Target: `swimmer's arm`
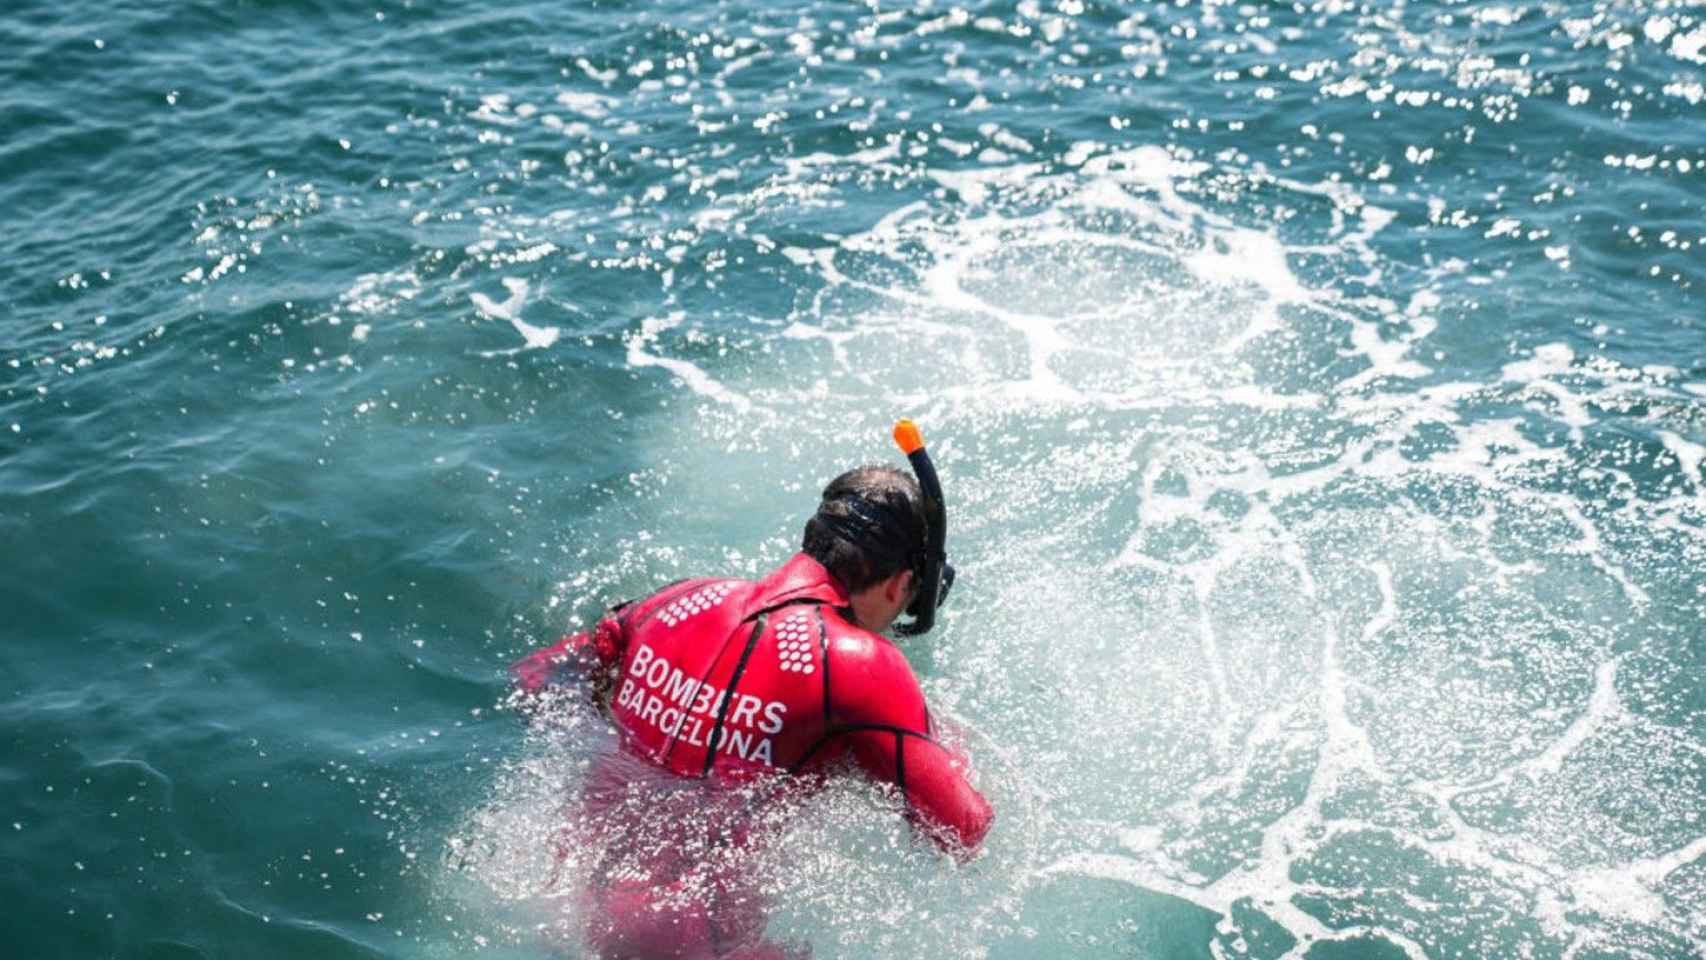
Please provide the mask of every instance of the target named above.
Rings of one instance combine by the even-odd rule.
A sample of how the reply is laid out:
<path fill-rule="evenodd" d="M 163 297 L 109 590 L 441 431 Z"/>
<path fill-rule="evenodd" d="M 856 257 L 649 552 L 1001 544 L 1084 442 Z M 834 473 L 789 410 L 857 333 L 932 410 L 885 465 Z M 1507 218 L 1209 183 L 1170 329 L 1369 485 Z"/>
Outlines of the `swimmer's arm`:
<path fill-rule="evenodd" d="M 590 630 L 565 636 L 555 644 L 529 654 L 511 666 L 510 671 L 518 693 L 530 697 L 542 694 L 550 688 L 568 686 L 591 681 L 595 700 L 601 703 L 605 676 L 621 657 L 625 644 L 618 614 L 620 606 L 610 611 Z"/>
<path fill-rule="evenodd" d="M 993 823 L 994 811 L 988 802 L 967 779 L 965 761 L 925 735 L 912 733 L 863 733 L 854 743 L 854 754 L 868 771 L 896 784 L 906 801 L 909 817 L 914 826 L 962 863 L 972 859 Z"/>
<path fill-rule="evenodd" d="M 701 580 L 677 580 L 643 600 L 622 602 L 610 607 L 591 630 L 565 636 L 555 644 L 530 654 L 511 666 L 510 672 L 523 705 L 551 689 L 588 684 L 595 706 L 606 709 L 614 683 L 614 672 L 626 652 L 629 620 L 642 620 L 685 591 L 711 581 Z"/>
<path fill-rule="evenodd" d="M 850 726 L 852 754 L 861 767 L 875 779 L 895 784 L 906 803 L 909 817 L 917 828 L 961 862 L 969 861 L 989 831 L 994 818 L 993 808 L 969 781 L 967 759 L 937 741 L 922 694 L 910 670 L 896 651 L 892 656 L 899 661 L 861 676 L 834 693 L 836 719 Z M 860 691 L 859 686 L 873 681 L 882 688 Z"/>

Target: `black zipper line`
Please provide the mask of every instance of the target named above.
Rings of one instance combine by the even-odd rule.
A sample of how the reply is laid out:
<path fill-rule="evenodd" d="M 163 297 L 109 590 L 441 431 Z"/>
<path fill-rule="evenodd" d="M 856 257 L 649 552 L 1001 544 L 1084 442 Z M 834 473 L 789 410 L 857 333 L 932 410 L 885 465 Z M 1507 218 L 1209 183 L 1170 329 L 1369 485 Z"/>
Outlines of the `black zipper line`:
<path fill-rule="evenodd" d="M 702 777 L 709 777 L 717 754 L 719 735 L 724 725 L 731 702 L 734 697 L 751 655 L 766 627 L 769 614 L 768 610 L 760 612 L 730 679 L 722 695 L 722 699 L 717 718 L 708 742 Z"/>
<path fill-rule="evenodd" d="M 816 610 L 820 645 L 820 658 L 823 675 L 822 681 L 823 697 L 824 728 L 828 730 L 832 725 L 832 710 L 830 694 L 830 658 L 828 646 L 827 628 L 821 604 Z"/>
<path fill-rule="evenodd" d="M 906 737 L 899 732 L 895 733 L 896 781 L 903 801 L 910 809 L 911 803 L 906 787 L 905 764 L 905 747 Z"/>

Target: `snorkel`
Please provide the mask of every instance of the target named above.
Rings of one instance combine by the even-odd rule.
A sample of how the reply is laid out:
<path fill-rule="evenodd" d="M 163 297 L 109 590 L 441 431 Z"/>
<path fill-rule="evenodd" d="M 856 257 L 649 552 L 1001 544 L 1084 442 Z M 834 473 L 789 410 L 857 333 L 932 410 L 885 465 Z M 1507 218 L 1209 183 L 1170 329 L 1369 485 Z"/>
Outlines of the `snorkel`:
<path fill-rule="evenodd" d="M 918 582 L 918 591 L 906 611 L 913 619 L 894 628 L 902 636 L 922 635 L 934 627 L 937 608 L 946 598 L 956 576 L 953 567 L 947 563 L 945 551 L 945 507 L 941 485 L 919 429 L 910 419 L 900 419 L 892 430 L 895 442 L 907 456 L 921 489 L 926 526 L 926 544 L 913 570 Z"/>

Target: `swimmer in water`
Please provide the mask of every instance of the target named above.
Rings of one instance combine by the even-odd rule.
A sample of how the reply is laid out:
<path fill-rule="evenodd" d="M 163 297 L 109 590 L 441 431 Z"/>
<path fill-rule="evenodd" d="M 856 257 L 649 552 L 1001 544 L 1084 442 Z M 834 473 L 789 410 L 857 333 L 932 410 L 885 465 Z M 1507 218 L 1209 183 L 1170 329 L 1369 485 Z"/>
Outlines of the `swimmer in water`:
<path fill-rule="evenodd" d="M 554 689 L 583 689 L 612 720 L 621 748 L 593 764 L 575 817 L 582 842 L 602 852 L 585 894 L 587 946 L 601 958 L 780 958 L 791 954 L 764 940 L 764 907 L 737 854 L 754 846 L 761 800 L 808 792 L 838 771 L 853 770 L 894 787 L 913 826 L 958 860 L 969 860 L 990 828 L 994 810 L 969 781 L 967 757 L 942 741 L 909 663 L 883 631 L 912 635 L 928 631 L 954 577 L 945 555 L 945 514 L 939 481 L 916 427 L 903 419 L 894 432 L 917 477 L 887 466 L 865 466 L 840 474 L 824 490 L 815 515 L 805 524 L 801 552 L 760 580 L 690 579 L 610 610 L 594 627 L 523 658 L 511 668 L 523 699 Z"/>

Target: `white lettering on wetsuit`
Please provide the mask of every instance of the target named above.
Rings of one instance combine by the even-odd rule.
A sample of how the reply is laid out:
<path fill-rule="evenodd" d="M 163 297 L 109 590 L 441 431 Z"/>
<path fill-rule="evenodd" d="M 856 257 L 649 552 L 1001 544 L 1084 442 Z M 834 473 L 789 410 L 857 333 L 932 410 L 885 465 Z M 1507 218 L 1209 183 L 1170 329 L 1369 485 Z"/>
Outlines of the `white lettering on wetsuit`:
<path fill-rule="evenodd" d="M 632 713 L 635 718 L 671 737 L 678 736 L 691 746 L 706 747 L 717 717 L 728 700 L 725 725 L 718 734 L 715 749 L 772 767 L 774 751 L 769 737 L 783 730 L 786 703 L 720 690 L 689 675 L 642 643 L 636 649 L 614 703 Z"/>

